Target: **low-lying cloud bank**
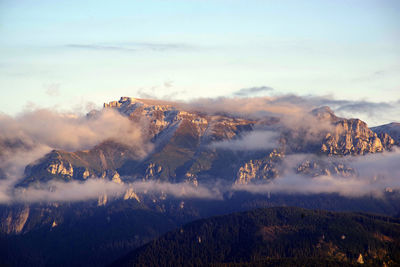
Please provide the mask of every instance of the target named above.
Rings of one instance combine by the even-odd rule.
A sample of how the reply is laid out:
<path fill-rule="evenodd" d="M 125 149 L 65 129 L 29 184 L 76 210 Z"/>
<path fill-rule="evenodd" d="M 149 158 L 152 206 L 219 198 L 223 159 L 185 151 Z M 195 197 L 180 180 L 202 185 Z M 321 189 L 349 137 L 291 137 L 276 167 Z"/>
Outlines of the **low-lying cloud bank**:
<path fill-rule="evenodd" d="M 147 122 L 133 122 L 127 117 L 112 109 L 104 109 L 95 113 L 90 116 L 85 116 L 66 113 L 61 113 L 53 110 L 41 109 L 22 113 L 14 118 L 0 113 L 0 169 L 5 177 L 0 177 L 0 202 L 4 202 L 9 199 L 8 194 L 13 188 L 16 182 L 23 177 L 25 166 L 42 157 L 53 149 L 72 151 L 84 150 L 89 149 L 106 140 L 114 140 L 118 142 L 133 147 L 138 159 L 145 157 L 152 150 L 153 146 L 149 140 L 146 140 L 144 133 L 147 129 Z"/>
<path fill-rule="evenodd" d="M 349 197 L 356 197 L 369 196 L 382 197 L 385 191 L 400 190 L 400 181 L 386 178 L 377 180 L 372 180 L 368 178 L 352 177 L 323 176 L 313 177 L 307 177 L 293 174 L 293 175 L 285 176 L 265 184 L 236 185 L 232 186 L 234 191 L 245 191 L 258 194 L 273 193 L 298 194 L 313 194 L 336 193 L 342 196 Z"/>
<path fill-rule="evenodd" d="M 355 118 L 356 117 L 365 121 L 371 126 L 392 122 L 400 119 L 400 99 L 394 100 L 390 102 L 375 102 L 364 100 L 350 100 L 336 99 L 332 96 L 322 96 L 310 95 L 302 96 L 290 94 L 256 97 L 251 97 L 251 89 L 244 89 L 240 91 L 240 97 L 232 97 L 208 98 L 196 99 L 187 103 L 181 103 L 184 107 L 202 111 L 208 113 L 224 113 L 248 117 L 259 118 L 266 116 L 275 116 L 279 117 L 288 116 L 292 116 L 299 118 L 315 108 L 323 106 L 329 106 L 339 116 Z M 273 89 L 269 87 L 256 87 L 261 89 L 266 88 L 273 93 Z"/>
<path fill-rule="evenodd" d="M 30 203 L 41 202 L 72 202 L 89 200 L 93 200 L 105 195 L 110 198 L 121 198 L 130 190 L 137 194 L 145 194 L 164 195 L 181 198 L 221 199 L 222 195 L 218 188 L 210 188 L 203 186 L 194 187 L 194 185 L 186 183 L 171 183 L 151 181 L 140 181 L 131 183 L 121 184 L 102 179 L 91 179 L 84 182 L 73 181 L 71 182 L 51 182 L 37 186 L 26 188 L 19 188 L 13 192 L 12 196 L 7 196 L 7 200 L 3 198 L 3 202 L 26 202 Z"/>
<path fill-rule="evenodd" d="M 46 146 L 52 149 L 58 149 L 72 151 L 88 149 L 107 139 L 114 139 L 120 142 L 140 148 L 144 142 L 142 135 L 144 125 L 130 121 L 127 117 L 112 109 L 105 109 L 97 113 L 93 116 L 80 116 L 75 114 L 61 113 L 50 110 L 42 109 L 23 113 L 16 117 L 11 117 L 0 113 L 0 138 L 9 142 L 16 142 L 16 145 L 20 144 L 27 147 L 42 146 Z M 142 154 L 146 153 L 144 148 Z"/>
<path fill-rule="evenodd" d="M 213 183 L 195 185 L 188 183 L 173 183 L 154 181 L 143 181 L 121 184 L 102 179 L 90 179 L 84 182 L 73 181 L 68 183 L 52 182 L 27 188 L 19 188 L 7 194 L 0 195 L 0 203 L 25 202 L 31 203 L 40 202 L 69 202 L 90 200 L 106 195 L 110 198 L 122 198 L 127 191 L 131 190 L 139 195 L 144 194 L 159 196 L 163 195 L 168 197 L 181 198 L 215 199 L 222 200 L 233 192 L 243 191 L 258 194 L 302 194 L 300 195 L 335 193 L 345 197 L 354 197 L 371 196 L 380 198 L 387 192 L 400 191 L 400 168 L 398 164 L 400 160 L 400 150 L 391 152 L 352 158 L 348 165 L 355 169 L 356 174 L 345 177 L 333 175 L 324 175 L 313 177 L 296 174 L 291 167 L 297 166 L 297 163 L 301 162 L 309 155 L 297 155 L 290 158 L 284 165 L 287 169 L 282 176 L 270 181 L 261 183 L 242 185 L 235 184 L 231 185 L 225 181 L 217 181 Z M 327 161 L 332 160 L 326 157 Z"/>
<path fill-rule="evenodd" d="M 298 174 L 293 171 L 293 167 L 296 166 L 307 157 L 304 155 L 296 155 L 286 161 L 286 166 L 287 170 L 285 174 L 267 183 L 242 185 L 234 185 L 231 190 L 238 191 L 245 191 L 258 194 L 273 193 L 306 194 L 336 193 L 343 196 L 350 197 L 372 196 L 377 197 L 382 197 L 385 192 L 400 191 L 400 149 L 394 151 L 350 158 L 347 158 L 347 165 L 355 170 L 355 174 L 345 177 L 334 175 L 323 175 L 315 177 L 310 177 Z M 330 157 L 323 160 L 328 161 L 332 160 Z"/>
<path fill-rule="evenodd" d="M 259 150 L 272 149 L 278 147 L 279 132 L 268 131 L 254 131 L 249 133 L 245 135 L 239 139 L 230 140 L 215 142 L 211 144 L 212 147 L 225 149 L 230 150 L 235 150 L 250 151 Z"/>

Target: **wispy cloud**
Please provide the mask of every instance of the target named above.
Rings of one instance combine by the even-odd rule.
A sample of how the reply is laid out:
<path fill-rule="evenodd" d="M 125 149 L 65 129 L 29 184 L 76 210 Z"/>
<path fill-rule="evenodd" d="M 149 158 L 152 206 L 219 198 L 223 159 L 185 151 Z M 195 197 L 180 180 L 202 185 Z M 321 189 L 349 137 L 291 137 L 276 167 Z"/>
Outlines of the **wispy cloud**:
<path fill-rule="evenodd" d="M 0 114 L 0 168 L 6 173 L 6 179 L 0 181 L 0 201 L 6 199 L 8 193 L 24 174 L 24 170 L 27 165 L 42 157 L 53 149 L 58 149 L 72 151 L 89 149 L 105 140 L 114 140 L 134 148 L 138 159 L 144 157 L 152 148 L 151 142 L 144 137 L 143 131 L 146 131 L 146 122 L 133 122 L 126 117 L 111 109 L 105 109 L 90 116 L 80 116 L 73 114 L 56 112 L 51 110 L 42 109 L 23 113 L 16 117 L 12 117 Z"/>
<path fill-rule="evenodd" d="M 196 46 L 182 43 L 162 43 L 136 42 L 132 42 L 130 43 L 124 43 L 124 45 L 126 45 L 143 49 L 157 51 L 176 50 L 191 50 L 199 47 Z"/>
<path fill-rule="evenodd" d="M 275 179 L 256 184 L 240 185 L 229 185 L 227 181 L 217 180 L 207 183 L 202 183 L 197 186 L 187 183 L 174 183 L 155 181 L 140 181 L 120 184 L 108 180 L 92 178 L 86 181 L 59 182 L 53 181 L 42 184 L 37 184 L 28 188 L 20 188 L 14 189 L 8 186 L 8 191 L 0 190 L 0 203 L 21 202 L 69 202 L 90 200 L 106 194 L 110 198 L 121 198 L 129 189 L 138 194 L 148 194 L 158 196 L 162 195 L 179 198 L 217 199 L 222 200 L 238 191 L 244 191 L 256 194 L 280 193 L 301 195 L 334 193 L 346 197 L 354 197 L 371 196 L 379 198 L 384 196 L 385 191 L 400 190 L 400 183 L 398 179 L 400 172 L 398 165 L 400 158 L 400 151 L 389 152 L 353 158 L 347 163 L 356 171 L 352 174 L 347 176 L 333 175 L 323 175 L 312 177 L 296 173 L 294 168 L 311 155 L 294 155 L 284 159 L 281 176 Z M 331 161 L 336 159 L 317 157 L 321 161 Z M 0 181 L 0 187 L 6 186 L 5 181 Z"/>
<path fill-rule="evenodd" d="M 237 185 L 229 185 L 226 181 L 218 180 L 208 183 L 204 183 L 197 186 L 187 183 L 174 183 L 155 181 L 140 181 L 121 184 L 102 179 L 90 179 L 84 182 L 77 181 L 67 182 L 57 182 L 53 181 L 25 188 L 18 188 L 7 194 L 0 190 L 0 202 L 4 203 L 11 202 L 66 202 L 83 201 L 97 198 L 105 194 L 110 198 L 121 198 L 129 189 L 139 195 L 143 194 L 159 196 L 163 195 L 178 198 L 217 199 L 222 200 L 238 191 L 244 191 L 256 194 L 276 193 L 304 195 L 317 194 L 338 194 L 345 197 L 355 197 L 372 196 L 378 198 L 383 197 L 385 193 L 400 189 L 400 183 L 398 179 L 400 172 L 398 165 L 400 158 L 400 151 L 384 153 L 354 158 L 348 164 L 355 169 L 355 173 L 349 176 L 331 175 L 322 175 L 314 177 L 298 174 L 294 171 L 294 167 L 310 155 L 295 155 L 286 159 L 284 163 L 284 173 L 278 178 L 257 184 Z M 328 158 L 317 158 L 323 161 L 332 161 Z"/>
<path fill-rule="evenodd" d="M 293 167 L 296 166 L 306 158 L 306 156 L 296 155 L 293 157 L 285 160 L 285 164 L 286 173 L 280 177 L 267 183 L 243 185 L 234 185 L 231 190 L 238 191 L 245 191 L 260 194 L 264 194 L 269 192 L 278 193 L 305 194 L 338 193 L 337 194 L 348 197 L 358 197 L 371 195 L 375 197 L 382 197 L 385 191 L 400 190 L 400 182 L 398 178 L 400 174 L 400 170 L 398 163 L 400 160 L 400 149 L 393 152 L 389 152 L 358 157 L 348 160 L 347 164 L 355 170 L 355 174 L 345 177 L 337 175 L 322 175 L 315 177 L 310 177 L 298 174 L 293 171 Z M 320 158 L 318 159 L 328 161 L 333 159 L 327 158 Z"/>
<path fill-rule="evenodd" d="M 20 188 L 16 189 L 6 202 L 12 201 L 17 202 L 27 202 L 31 203 L 38 202 L 69 202 L 82 201 L 96 199 L 101 196 L 106 195 L 110 198 L 121 198 L 129 189 L 138 194 L 164 195 L 179 198 L 222 199 L 222 194 L 218 187 L 213 187 L 200 186 L 196 187 L 187 183 L 174 183 L 151 181 L 143 181 L 121 184 L 101 179 L 91 179 L 84 182 L 73 181 L 71 182 L 58 182 L 52 181 L 44 184 L 36 185 L 36 187 Z M 0 196 L 0 202 L 5 200 Z"/>
<path fill-rule="evenodd" d="M 249 133 L 243 136 L 239 139 L 221 141 L 212 143 L 211 146 L 216 148 L 220 148 L 228 150 L 238 150 L 247 151 L 264 150 L 268 149 L 277 148 L 279 144 L 278 143 L 279 135 L 277 132 L 269 131 L 262 131 L 258 130 Z"/>
<path fill-rule="evenodd" d="M 173 81 L 171 80 L 166 81 L 164 83 L 164 87 L 168 88 L 173 87 Z"/>
<path fill-rule="evenodd" d="M 20 140 L 32 147 L 39 145 L 44 145 L 54 149 L 60 149 L 70 151 L 74 151 L 84 149 L 88 149 L 107 139 L 113 139 L 126 144 L 136 145 L 140 148 L 144 139 L 141 131 L 145 129 L 144 125 L 140 125 L 133 122 L 118 112 L 111 109 L 105 109 L 91 116 L 81 116 L 74 114 L 66 113 L 62 113 L 47 109 L 40 109 L 23 113 L 17 117 L 13 117 L 0 114 L 0 140 Z"/>
<path fill-rule="evenodd" d="M 268 115 L 281 115 L 290 114 L 295 115 L 304 114 L 315 108 L 323 106 L 328 106 L 340 116 L 347 117 L 358 117 L 370 124 L 374 125 L 398 121 L 400 117 L 400 99 L 394 100 L 390 102 L 376 102 L 365 100 L 354 100 L 336 99 L 331 96 L 323 96 L 307 95 L 303 96 L 292 94 L 280 95 L 257 97 L 237 98 L 229 98 L 225 97 L 210 99 L 198 99 L 188 104 L 190 105 L 211 112 L 222 112 L 253 115 L 258 117 Z"/>
<path fill-rule="evenodd" d="M 136 51 L 136 49 L 128 47 L 120 46 L 105 45 L 89 44 L 67 44 L 66 47 L 69 48 L 77 49 L 94 50 L 116 51 L 124 51 L 131 52 Z"/>
<path fill-rule="evenodd" d="M 108 51 L 134 52 L 143 51 L 154 51 L 158 52 L 171 51 L 179 51 L 192 50 L 196 48 L 195 46 L 187 44 L 177 43 L 152 43 L 130 42 L 124 43 L 109 43 L 87 44 L 69 44 L 65 45 L 65 47 L 73 49 L 99 50 Z"/>
<path fill-rule="evenodd" d="M 255 94 L 269 92 L 275 90 L 271 87 L 265 86 L 259 86 L 261 87 L 257 87 L 243 88 L 233 93 L 233 95 L 238 96 L 251 96 Z"/>
<path fill-rule="evenodd" d="M 46 89 L 45 93 L 49 96 L 54 97 L 59 96 L 60 94 L 60 84 L 58 83 L 52 83 L 50 84 L 44 85 L 44 86 Z"/>

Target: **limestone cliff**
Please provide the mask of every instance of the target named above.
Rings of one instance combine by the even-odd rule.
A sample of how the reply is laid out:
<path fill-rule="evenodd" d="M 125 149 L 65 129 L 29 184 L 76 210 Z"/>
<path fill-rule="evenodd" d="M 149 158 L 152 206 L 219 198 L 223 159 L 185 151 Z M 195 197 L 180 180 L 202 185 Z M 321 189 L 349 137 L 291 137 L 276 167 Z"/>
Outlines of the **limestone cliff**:
<path fill-rule="evenodd" d="M 369 153 L 381 152 L 385 150 L 390 150 L 394 144 L 394 140 L 389 135 L 385 133 L 378 135 L 369 129 L 366 123 L 358 119 L 342 119 L 334 123 L 334 132 L 330 133 L 327 133 L 322 142 L 321 151 L 330 155 L 361 155 Z"/>
<path fill-rule="evenodd" d="M 269 180 L 275 178 L 279 175 L 278 165 L 282 159 L 283 155 L 275 150 L 266 157 L 261 159 L 251 160 L 244 163 L 239 169 L 237 173 L 237 177 L 235 183 L 236 184 L 248 184 L 252 182 L 263 180 Z"/>
<path fill-rule="evenodd" d="M 30 213 L 30 209 L 29 206 L 22 206 L 24 207 L 14 208 L 10 208 L 7 212 L 3 214 L 3 216 L 0 221 L 1 223 L 1 232 L 9 234 L 14 233 L 12 234 L 17 234 L 21 233 L 26 223 Z"/>
<path fill-rule="evenodd" d="M 392 122 L 394 123 L 391 123 L 379 126 L 373 127 L 372 126 L 371 130 L 379 135 L 388 135 L 392 138 L 393 138 L 396 144 L 396 145 L 400 145 L 400 123 Z"/>
<path fill-rule="evenodd" d="M 325 154 L 332 155 L 362 155 L 368 153 L 372 153 L 381 152 L 385 150 L 391 150 L 391 149 L 395 142 L 387 133 L 383 132 L 377 134 L 370 130 L 365 122 L 358 119 L 346 119 L 337 117 L 330 108 L 325 107 L 312 110 L 312 114 L 316 116 L 320 122 L 324 122 L 329 121 L 332 125 L 331 130 L 325 133 L 320 146 L 320 151 Z"/>
<path fill-rule="evenodd" d="M 357 174 L 353 168 L 347 166 L 343 163 L 338 161 L 328 161 L 320 159 L 312 159 L 310 160 L 306 160 L 300 163 L 296 169 L 296 173 L 311 177 L 323 176 L 324 175 L 328 176 L 332 175 L 344 177 L 348 177 Z"/>

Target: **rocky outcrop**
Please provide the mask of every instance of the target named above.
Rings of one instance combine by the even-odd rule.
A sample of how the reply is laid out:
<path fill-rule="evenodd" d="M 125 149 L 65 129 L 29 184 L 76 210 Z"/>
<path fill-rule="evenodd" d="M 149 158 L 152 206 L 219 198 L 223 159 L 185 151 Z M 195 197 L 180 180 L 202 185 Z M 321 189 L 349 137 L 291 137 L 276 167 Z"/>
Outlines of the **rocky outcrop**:
<path fill-rule="evenodd" d="M 198 179 L 197 175 L 189 172 L 188 171 L 185 175 L 185 180 L 184 180 L 186 183 L 194 185 L 196 187 L 198 187 Z"/>
<path fill-rule="evenodd" d="M 333 175 L 337 176 L 346 177 L 352 176 L 356 174 L 354 169 L 340 162 L 331 161 L 325 160 L 319 159 L 321 160 L 305 160 L 304 162 L 300 163 L 296 170 L 296 173 L 311 177 L 324 176 L 324 175 L 329 176 Z"/>
<path fill-rule="evenodd" d="M 104 195 L 101 195 L 98 197 L 97 206 L 105 206 L 107 203 L 108 199 L 107 194 L 102 194 Z"/>
<path fill-rule="evenodd" d="M 152 179 L 159 176 L 161 174 L 163 167 L 154 163 L 150 163 L 147 167 L 145 172 L 144 179 L 147 180 Z"/>
<path fill-rule="evenodd" d="M 73 180 L 83 181 L 92 178 L 105 178 L 118 183 L 122 182 L 120 174 L 117 170 L 120 167 L 127 161 L 132 162 L 137 158 L 135 149 L 128 146 L 109 141 L 102 143 L 90 150 L 86 151 L 69 152 L 54 150 L 49 153 L 39 160 L 29 165 L 25 169 L 25 178 L 20 182 L 19 186 L 27 186 L 32 183 L 39 182 L 43 183 L 54 179 L 66 182 Z"/>
<path fill-rule="evenodd" d="M 1 232 L 3 232 L 9 234 L 14 233 L 12 234 L 17 234 L 21 233 L 26 223 L 30 213 L 30 209 L 28 205 L 23 207 L 17 208 L 11 208 L 7 213 L 3 214 L 3 218 L 1 218 Z"/>
<path fill-rule="evenodd" d="M 393 123 L 386 124 L 384 125 L 373 127 L 370 129 L 374 132 L 378 134 L 378 136 L 382 136 L 382 138 L 381 139 L 386 137 L 387 136 L 392 137 L 395 142 L 396 145 L 400 145 L 400 123 L 393 122 Z"/>
<path fill-rule="evenodd" d="M 250 130 L 255 121 L 237 118 L 233 118 L 221 115 L 207 115 L 195 111 L 187 110 L 175 103 L 165 101 L 146 99 L 141 99 L 126 97 L 121 97 L 120 101 L 114 101 L 104 104 L 104 108 L 114 108 L 134 121 L 139 121 L 143 122 L 144 120 L 148 122 L 150 136 L 154 138 L 161 134 L 162 131 L 167 129 L 179 122 L 186 121 L 194 125 L 197 129 L 200 136 L 207 136 L 209 141 L 228 139 L 233 137 L 243 130 Z"/>
<path fill-rule="evenodd" d="M 61 159 L 56 162 L 51 163 L 46 169 L 50 174 L 61 175 L 72 177 L 73 175 L 73 168 L 70 162 L 66 162 L 66 165 L 64 165 L 64 161 L 62 161 Z"/>
<path fill-rule="evenodd" d="M 135 192 L 133 188 L 129 188 L 125 193 L 123 197 L 124 200 L 135 199 L 139 202 L 141 202 L 138 195 Z"/>
<path fill-rule="evenodd" d="M 311 113 L 322 123 L 330 122 L 331 126 L 329 130 L 325 132 L 322 130 L 323 137 L 319 147 L 321 152 L 328 155 L 362 155 L 368 153 L 382 152 L 386 150 L 391 150 L 391 149 L 395 142 L 387 133 L 382 131 L 377 134 L 369 129 L 366 123 L 358 119 L 346 119 L 337 117 L 329 107 L 322 107 L 313 110 Z"/>
<path fill-rule="evenodd" d="M 235 184 L 248 184 L 252 182 L 263 180 L 269 180 L 275 178 L 279 175 L 278 165 L 283 157 L 284 156 L 275 150 L 269 154 L 266 158 L 254 160 L 250 160 L 246 162 L 239 168 L 236 179 Z"/>
<path fill-rule="evenodd" d="M 394 140 L 388 135 L 384 133 L 379 136 L 368 128 L 366 123 L 358 119 L 341 119 L 334 123 L 334 132 L 330 133 L 327 133 L 322 142 L 321 151 L 329 155 L 362 155 L 368 153 L 372 153 L 381 152 L 385 150 L 390 150 L 394 144 Z"/>

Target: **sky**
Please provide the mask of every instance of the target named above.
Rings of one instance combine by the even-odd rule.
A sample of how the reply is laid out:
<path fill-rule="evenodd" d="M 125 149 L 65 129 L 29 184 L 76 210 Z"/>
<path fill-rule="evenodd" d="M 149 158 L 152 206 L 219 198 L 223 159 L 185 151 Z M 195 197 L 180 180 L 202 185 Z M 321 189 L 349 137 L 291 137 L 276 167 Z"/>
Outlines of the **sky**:
<path fill-rule="evenodd" d="M 0 113 L 15 115 L 23 111 L 42 107 L 84 112 L 122 96 L 151 97 L 178 100 L 188 100 L 201 97 L 240 97 L 287 94 L 320 96 L 343 100 L 365 101 L 381 103 L 400 101 L 400 1 L 393 0 L 283 1 L 226 0 L 102 1 L 0 0 Z M 238 95 L 237 92 L 250 92 L 245 88 L 265 88 L 272 90 L 260 90 L 251 95 L 247 94 Z"/>

